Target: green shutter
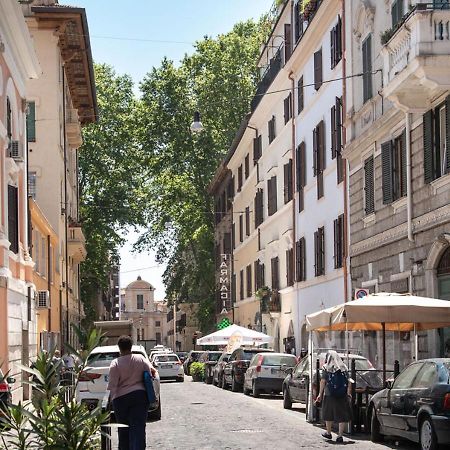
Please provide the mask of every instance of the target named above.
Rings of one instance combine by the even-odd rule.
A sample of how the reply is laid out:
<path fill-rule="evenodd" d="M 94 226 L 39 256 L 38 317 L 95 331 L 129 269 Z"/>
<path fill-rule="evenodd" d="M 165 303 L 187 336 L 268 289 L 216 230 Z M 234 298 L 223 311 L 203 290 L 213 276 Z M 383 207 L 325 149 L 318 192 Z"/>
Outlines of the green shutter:
<path fill-rule="evenodd" d="M 425 183 L 429 183 L 434 180 L 433 159 L 434 146 L 433 139 L 433 114 L 432 110 L 426 112 L 423 116 L 423 129 L 424 163 L 424 179 Z"/>
<path fill-rule="evenodd" d="M 401 139 L 401 169 L 400 167 L 401 173 L 401 190 L 400 195 L 404 197 L 407 193 L 407 169 L 406 165 L 407 153 L 406 155 L 407 148 L 406 133 L 406 129 L 402 132 Z"/>
<path fill-rule="evenodd" d="M 27 136 L 28 142 L 35 142 L 36 140 L 35 117 L 35 102 L 28 102 L 27 107 L 28 105 L 27 117 L 26 115 Z"/>
<path fill-rule="evenodd" d="M 381 145 L 382 167 L 382 181 L 383 199 L 383 203 L 386 204 L 392 203 L 393 199 L 393 185 L 392 180 L 393 172 L 392 149 L 392 142 L 388 141 Z"/>
<path fill-rule="evenodd" d="M 446 121 L 446 165 L 445 167 L 446 173 L 450 173 L 450 97 L 449 95 L 446 99 L 446 113 L 445 111 L 446 117 L 445 116 Z"/>

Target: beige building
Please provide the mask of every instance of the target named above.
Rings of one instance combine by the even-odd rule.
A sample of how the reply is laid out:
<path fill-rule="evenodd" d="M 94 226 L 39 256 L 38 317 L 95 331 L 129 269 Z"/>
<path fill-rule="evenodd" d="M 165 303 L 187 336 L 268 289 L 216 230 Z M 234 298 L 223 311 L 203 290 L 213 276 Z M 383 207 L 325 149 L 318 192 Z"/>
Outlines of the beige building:
<path fill-rule="evenodd" d="M 174 321 L 173 307 L 169 308 L 167 314 L 167 341 L 165 344 L 176 351 L 183 351 L 187 352 L 194 349 L 198 350 L 202 347 L 196 347 L 194 343 L 198 337 L 202 335 L 198 332 L 199 326 L 197 317 L 198 313 L 198 303 L 181 303 L 177 304 L 176 321 L 176 339 L 174 340 Z"/>
<path fill-rule="evenodd" d="M 58 241 L 55 251 L 56 272 L 60 275 L 59 298 L 53 299 L 53 305 L 59 305 L 60 318 L 61 346 L 66 342 L 74 343 L 75 335 L 70 325 L 79 324 L 84 314 L 79 289 L 79 265 L 86 257 L 85 242 L 79 218 L 78 151 L 82 141 L 80 127 L 95 121 L 97 112 L 93 67 L 85 9 L 58 5 L 58 1 L 36 0 L 30 4 L 22 5 L 42 69 L 41 78 L 27 82 L 28 119 L 29 178 L 35 201 L 57 236 Z"/>

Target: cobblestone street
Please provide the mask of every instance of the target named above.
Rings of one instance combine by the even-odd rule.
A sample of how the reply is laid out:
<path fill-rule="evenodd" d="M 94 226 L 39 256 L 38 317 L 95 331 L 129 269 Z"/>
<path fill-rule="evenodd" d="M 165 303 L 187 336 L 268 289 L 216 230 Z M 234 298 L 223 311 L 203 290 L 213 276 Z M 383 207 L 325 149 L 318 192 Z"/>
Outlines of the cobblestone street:
<path fill-rule="evenodd" d="M 193 383 L 189 376 L 184 383 L 163 382 L 161 387 L 162 407 L 162 421 L 147 423 L 147 448 L 192 450 L 251 449 L 263 450 L 268 449 L 286 450 L 303 448 L 308 449 L 330 449 L 335 447 L 335 442 L 327 442 L 321 437 L 322 429 L 306 422 L 302 408 L 295 408 L 291 411 L 283 409 L 281 397 L 262 397 L 257 399 L 201 383 Z M 371 443 L 365 434 L 345 438 L 346 445 L 356 450 L 397 448 L 403 450 L 417 450 L 418 446 L 408 443 L 401 443 L 397 445 L 392 441 L 388 441 L 382 445 Z M 114 430 L 113 449 L 118 449 L 116 432 Z"/>

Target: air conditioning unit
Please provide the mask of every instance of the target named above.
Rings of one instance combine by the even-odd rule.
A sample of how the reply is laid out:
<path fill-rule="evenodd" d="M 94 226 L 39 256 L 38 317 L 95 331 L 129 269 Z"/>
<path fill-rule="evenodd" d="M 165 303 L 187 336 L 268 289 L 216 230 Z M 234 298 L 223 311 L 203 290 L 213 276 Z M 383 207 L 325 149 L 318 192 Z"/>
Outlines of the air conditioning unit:
<path fill-rule="evenodd" d="M 20 142 L 13 139 L 10 143 L 8 151 L 10 151 L 9 152 L 8 156 L 18 161 L 23 161 L 24 159 L 24 149 Z"/>
<path fill-rule="evenodd" d="M 38 291 L 37 294 L 37 308 L 49 308 L 50 306 L 50 302 L 49 291 L 45 290 L 47 291 Z"/>

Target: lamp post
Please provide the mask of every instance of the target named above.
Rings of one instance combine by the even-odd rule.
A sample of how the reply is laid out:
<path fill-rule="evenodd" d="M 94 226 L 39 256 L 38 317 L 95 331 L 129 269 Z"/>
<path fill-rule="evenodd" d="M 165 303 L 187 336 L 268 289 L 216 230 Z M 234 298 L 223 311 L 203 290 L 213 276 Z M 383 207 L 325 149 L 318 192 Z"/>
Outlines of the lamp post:
<path fill-rule="evenodd" d="M 176 327 L 176 299 L 174 299 L 173 306 L 173 337 L 174 335 L 173 342 L 173 351 L 175 352 L 177 351 L 176 346 L 176 332 L 177 334 Z"/>

